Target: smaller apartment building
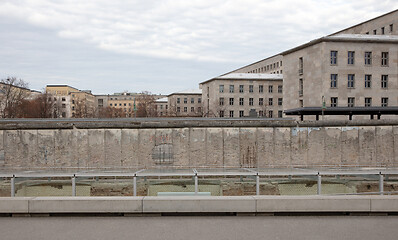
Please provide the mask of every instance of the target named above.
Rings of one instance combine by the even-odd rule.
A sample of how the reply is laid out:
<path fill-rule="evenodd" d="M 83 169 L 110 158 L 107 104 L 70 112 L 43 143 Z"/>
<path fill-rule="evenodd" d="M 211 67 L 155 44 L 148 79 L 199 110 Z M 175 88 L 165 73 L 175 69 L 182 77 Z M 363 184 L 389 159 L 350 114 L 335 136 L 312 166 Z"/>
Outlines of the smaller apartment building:
<path fill-rule="evenodd" d="M 271 118 L 282 117 L 283 111 L 283 85 L 282 80 L 283 76 L 280 74 L 263 74 L 241 73 L 231 73 L 211 79 L 200 84 L 203 94 L 204 106 L 204 116 L 209 117 L 226 117 L 230 118 L 245 117 L 267 117 Z"/>
<path fill-rule="evenodd" d="M 168 95 L 168 116 L 187 117 L 202 117 L 203 113 L 202 95 L 202 91 L 199 89 L 191 89 L 187 90 L 174 93 Z"/>
<path fill-rule="evenodd" d="M 91 91 L 87 90 L 80 90 L 76 88 L 66 85 L 46 85 L 46 92 L 53 95 L 56 99 L 60 105 L 61 109 L 61 117 L 65 118 L 78 117 L 78 118 L 93 117 L 95 112 L 95 98 Z"/>
<path fill-rule="evenodd" d="M 157 112 L 157 116 L 160 117 L 168 116 L 168 98 L 167 97 L 163 98 L 157 99 L 155 104 Z"/>

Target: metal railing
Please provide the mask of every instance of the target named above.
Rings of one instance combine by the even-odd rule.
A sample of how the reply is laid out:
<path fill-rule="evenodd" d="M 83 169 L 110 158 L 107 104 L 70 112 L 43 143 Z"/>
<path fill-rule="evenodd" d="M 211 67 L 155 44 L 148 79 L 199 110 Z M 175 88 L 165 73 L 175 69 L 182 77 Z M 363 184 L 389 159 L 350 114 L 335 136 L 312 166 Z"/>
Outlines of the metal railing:
<path fill-rule="evenodd" d="M 396 194 L 395 188 L 398 188 L 398 169 L 324 169 L 320 170 L 312 169 L 251 169 L 247 168 L 230 169 L 143 169 L 132 171 L 119 171 L 97 172 L 92 171 L 67 173 L 57 172 L 32 172 L 0 173 L 0 177 L 5 181 L 2 185 L 6 189 L 9 182 L 10 196 L 28 196 L 42 190 L 44 195 L 68 196 L 102 196 L 118 194 L 122 195 L 139 196 L 154 194 L 161 192 L 191 192 L 196 195 L 200 192 L 210 192 L 214 195 L 297 195 L 312 194 L 316 195 L 375 194 L 377 189 L 377 194 Z M 43 191 L 45 187 L 50 185 L 49 190 Z M 385 191 L 385 185 L 389 188 Z"/>

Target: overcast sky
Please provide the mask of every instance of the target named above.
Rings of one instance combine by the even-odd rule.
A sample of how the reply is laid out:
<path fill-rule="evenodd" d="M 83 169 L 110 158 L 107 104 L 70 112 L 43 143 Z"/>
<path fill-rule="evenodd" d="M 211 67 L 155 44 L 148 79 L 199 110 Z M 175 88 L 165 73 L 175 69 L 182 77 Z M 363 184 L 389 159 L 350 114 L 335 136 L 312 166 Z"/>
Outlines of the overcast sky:
<path fill-rule="evenodd" d="M 133 92 L 150 91 L 154 93 L 166 94 L 191 88 L 199 88 L 199 83 L 240 67 L 273 55 L 298 45 L 356 24 L 398 8 L 398 1 L 377 0 L 225 0 L 53 0 L 0 0 L 0 78 L 13 76 L 24 79 L 32 89 L 41 90 L 48 84 L 67 84 L 80 89 L 91 89 L 94 94 L 109 94 L 126 90 Z"/>

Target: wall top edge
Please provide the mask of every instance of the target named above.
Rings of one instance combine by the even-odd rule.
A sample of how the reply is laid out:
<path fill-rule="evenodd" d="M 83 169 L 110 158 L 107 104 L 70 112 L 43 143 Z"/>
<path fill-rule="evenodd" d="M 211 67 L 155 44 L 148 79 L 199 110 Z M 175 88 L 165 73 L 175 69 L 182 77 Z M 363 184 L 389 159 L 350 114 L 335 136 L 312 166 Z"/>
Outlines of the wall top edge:
<path fill-rule="evenodd" d="M 223 128 L 256 127 L 254 128 L 263 127 L 335 127 L 358 126 L 398 126 L 398 119 L 380 120 L 331 120 L 309 121 L 303 121 L 285 120 L 279 119 L 275 120 L 253 119 L 197 119 L 193 120 L 181 119 L 163 119 L 151 120 L 147 119 L 143 120 L 100 120 L 98 119 L 93 121 L 87 120 L 36 120 L 32 121 L 24 120 L 0 120 L 0 130 L 49 129 L 135 129 L 168 128 Z"/>

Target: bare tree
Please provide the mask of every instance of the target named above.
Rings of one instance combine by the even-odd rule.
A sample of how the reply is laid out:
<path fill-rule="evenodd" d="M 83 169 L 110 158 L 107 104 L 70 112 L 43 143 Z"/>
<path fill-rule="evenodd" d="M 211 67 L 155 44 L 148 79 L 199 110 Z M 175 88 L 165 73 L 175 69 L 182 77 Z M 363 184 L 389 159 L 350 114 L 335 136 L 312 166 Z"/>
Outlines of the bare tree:
<path fill-rule="evenodd" d="M 136 102 L 137 107 L 137 111 L 136 113 L 137 117 L 155 117 L 157 116 L 157 112 L 154 95 L 147 91 L 144 91 L 137 97 Z"/>
<path fill-rule="evenodd" d="M 94 117 L 94 108 L 88 104 L 86 99 L 76 99 L 74 103 L 75 104 L 74 109 L 74 116 L 72 117 L 79 118 L 90 118 Z"/>
<path fill-rule="evenodd" d="M 30 90 L 28 88 L 28 83 L 27 83 L 21 79 L 18 79 L 14 77 L 8 77 L 8 78 L 0 80 L 0 116 L 3 118 L 13 118 L 17 117 L 18 113 L 20 112 L 19 108 L 23 101 L 28 98 L 30 94 Z"/>
<path fill-rule="evenodd" d="M 98 113 L 98 117 L 101 118 L 120 118 L 125 117 L 125 114 L 121 108 L 118 108 L 110 107 L 109 106 L 104 108 L 99 109 Z"/>
<path fill-rule="evenodd" d="M 60 109 L 60 105 L 58 101 L 50 94 L 46 92 L 41 93 L 41 94 L 30 100 L 22 100 L 19 109 L 18 113 L 18 117 L 29 118 L 59 118 L 61 113 Z"/>

